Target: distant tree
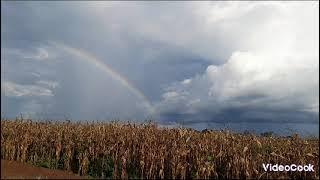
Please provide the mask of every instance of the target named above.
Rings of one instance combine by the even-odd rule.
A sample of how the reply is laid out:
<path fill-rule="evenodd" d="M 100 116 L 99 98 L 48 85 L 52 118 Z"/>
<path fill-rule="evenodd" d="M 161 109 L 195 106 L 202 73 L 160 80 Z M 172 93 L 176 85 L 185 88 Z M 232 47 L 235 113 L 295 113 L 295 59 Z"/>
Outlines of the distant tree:
<path fill-rule="evenodd" d="M 261 136 L 266 137 L 271 137 L 273 135 L 273 131 L 267 131 L 262 133 L 261 132 Z"/>
<path fill-rule="evenodd" d="M 253 133 L 248 130 L 246 130 L 242 133 L 245 135 L 249 135 Z"/>
<path fill-rule="evenodd" d="M 204 129 L 200 132 L 203 133 L 210 133 L 212 130 L 205 128 L 207 129 Z"/>

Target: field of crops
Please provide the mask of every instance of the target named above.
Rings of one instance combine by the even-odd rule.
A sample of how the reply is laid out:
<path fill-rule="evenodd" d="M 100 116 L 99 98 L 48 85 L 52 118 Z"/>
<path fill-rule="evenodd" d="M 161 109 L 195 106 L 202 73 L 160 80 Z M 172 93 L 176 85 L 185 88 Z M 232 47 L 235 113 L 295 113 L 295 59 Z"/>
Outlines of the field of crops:
<path fill-rule="evenodd" d="M 1 120 L 1 159 L 21 161 L 44 167 L 67 170 L 87 176 L 105 178 L 196 178 L 306 178 L 312 178 L 319 179 L 319 139 L 302 139 L 296 136 L 287 138 L 281 137 L 264 137 L 232 133 L 227 131 L 218 131 L 202 133 L 189 129 L 173 129 L 159 128 L 156 124 L 150 123 L 145 124 L 103 123 L 39 122 L 27 120 Z M 281 164 L 313 164 L 315 172 L 265 172 L 262 163 Z"/>

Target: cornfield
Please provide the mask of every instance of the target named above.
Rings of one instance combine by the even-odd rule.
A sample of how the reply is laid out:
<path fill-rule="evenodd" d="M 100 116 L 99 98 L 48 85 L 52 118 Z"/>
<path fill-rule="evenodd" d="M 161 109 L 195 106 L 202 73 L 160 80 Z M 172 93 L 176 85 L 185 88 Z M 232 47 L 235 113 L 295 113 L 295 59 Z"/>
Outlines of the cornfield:
<path fill-rule="evenodd" d="M 112 122 L 108 123 L 96 122 L 60 122 L 54 121 L 40 122 L 28 120 L 1 120 L 1 159 L 20 161 L 56 169 L 62 169 L 86 176 L 97 178 L 113 178 L 180 179 L 188 179 L 213 178 L 217 179 L 236 178 L 267 178 L 271 179 L 278 178 L 307 178 L 319 179 L 319 139 L 303 139 L 297 136 L 287 137 L 262 137 L 255 135 L 247 135 L 225 131 L 211 131 L 204 133 L 189 129 L 181 128 L 160 128 L 154 123 L 137 124 Z M 288 171 L 278 172 L 266 172 L 263 168 L 262 163 L 281 164 L 310 164 L 314 165 L 315 172 L 292 172 Z"/>

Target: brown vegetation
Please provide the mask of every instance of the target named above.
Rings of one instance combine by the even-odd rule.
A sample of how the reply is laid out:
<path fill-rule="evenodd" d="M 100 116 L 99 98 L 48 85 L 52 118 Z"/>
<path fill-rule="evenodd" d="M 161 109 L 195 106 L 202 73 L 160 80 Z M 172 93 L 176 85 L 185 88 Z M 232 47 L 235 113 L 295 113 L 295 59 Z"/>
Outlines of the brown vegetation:
<path fill-rule="evenodd" d="M 119 178 L 228 178 L 319 178 L 319 139 L 302 139 L 296 136 L 290 138 L 276 137 L 264 137 L 231 133 L 227 131 L 209 131 L 205 133 L 198 132 L 188 129 L 173 129 L 159 128 L 154 124 L 150 123 L 146 124 L 100 123 L 43 122 L 38 122 L 17 120 L 13 121 L 1 120 L 1 159 L 12 160 L 31 163 L 45 167 L 68 170 L 83 175 L 106 178 L 110 177 Z M 313 164 L 316 172 L 265 172 L 262 163 L 283 164 Z"/>

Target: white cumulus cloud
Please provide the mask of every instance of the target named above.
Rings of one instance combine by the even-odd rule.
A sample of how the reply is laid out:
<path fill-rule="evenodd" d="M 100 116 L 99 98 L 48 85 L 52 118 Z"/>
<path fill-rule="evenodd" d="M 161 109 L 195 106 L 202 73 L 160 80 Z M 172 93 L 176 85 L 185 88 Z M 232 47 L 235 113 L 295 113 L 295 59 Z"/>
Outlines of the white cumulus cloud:
<path fill-rule="evenodd" d="M 204 113 L 209 113 L 213 118 L 227 110 L 234 109 L 241 109 L 241 113 L 246 113 L 252 117 L 269 118 L 280 118 L 284 112 L 304 112 L 319 113 L 319 64 L 318 60 L 319 56 L 319 25 L 318 20 L 319 3 L 254 3 L 247 6 L 240 2 L 223 4 L 217 3 L 209 7 L 202 7 L 209 11 L 213 11 L 206 16 L 208 28 L 218 29 L 220 28 L 225 30 L 226 35 L 220 37 L 226 37 L 227 43 L 231 43 L 228 34 L 234 39 L 234 49 L 230 56 L 221 65 L 211 64 L 204 73 L 178 83 L 174 83 L 166 89 L 162 101 L 157 104 L 157 108 L 160 115 L 174 113 L 178 114 L 191 113 L 199 116 Z"/>

